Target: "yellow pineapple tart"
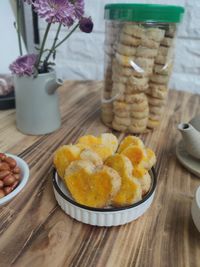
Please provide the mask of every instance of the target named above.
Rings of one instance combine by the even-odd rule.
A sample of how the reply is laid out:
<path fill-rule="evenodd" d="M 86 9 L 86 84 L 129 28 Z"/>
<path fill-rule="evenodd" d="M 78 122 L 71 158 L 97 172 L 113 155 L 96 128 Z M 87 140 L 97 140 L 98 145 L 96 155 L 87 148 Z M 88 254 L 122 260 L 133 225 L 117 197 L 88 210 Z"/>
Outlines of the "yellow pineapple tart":
<path fill-rule="evenodd" d="M 118 141 L 116 137 L 112 134 L 107 133 L 105 134 L 101 134 L 101 136 L 97 137 L 95 137 L 91 135 L 84 136 L 80 138 L 79 139 L 77 145 L 77 146 L 82 147 L 88 148 L 90 149 L 99 155 L 104 162 L 109 156 L 114 154 L 116 152 L 118 145 Z"/>
<path fill-rule="evenodd" d="M 56 169 L 60 177 L 63 178 L 64 176 L 65 170 L 73 160 L 78 160 L 80 155 L 81 149 L 75 145 L 64 145 L 57 149 L 54 155 L 53 162 Z"/>
<path fill-rule="evenodd" d="M 150 148 L 146 148 L 146 156 L 143 162 L 142 161 L 142 166 L 148 170 L 150 170 L 156 162 L 156 158 L 155 154 Z"/>
<path fill-rule="evenodd" d="M 133 176 L 137 179 L 141 186 L 142 192 L 142 196 L 143 196 L 149 191 L 151 184 L 151 178 L 148 172 L 148 170 L 146 170 L 146 169 L 142 167 L 136 166 L 135 168 L 134 166 L 133 173 L 132 171 Z"/>
<path fill-rule="evenodd" d="M 99 137 L 96 137 L 92 135 L 87 135 L 80 137 L 78 140 L 78 144 L 81 144 L 89 147 L 93 145 L 101 144 L 101 141 Z"/>
<path fill-rule="evenodd" d="M 124 138 L 120 145 L 118 149 L 118 153 L 120 153 L 128 147 L 128 146 L 133 145 L 140 146 L 138 147 L 144 148 L 144 144 L 140 138 L 135 136 L 128 136 Z"/>
<path fill-rule="evenodd" d="M 99 166 L 103 165 L 103 162 L 100 156 L 95 152 L 90 149 L 84 149 L 80 154 L 80 159 L 84 160 L 88 160 L 92 162 L 95 166 Z"/>
<path fill-rule="evenodd" d="M 110 133 L 103 133 L 105 134 L 101 134 L 100 138 L 103 145 L 111 147 L 113 155 L 117 150 L 118 146 L 118 140 L 115 135 L 114 135 Z"/>
<path fill-rule="evenodd" d="M 112 156 L 111 156 L 106 160 L 105 164 L 110 167 L 117 171 L 121 178 L 121 187 L 119 191 L 113 199 L 112 204 L 112 205 L 117 206 L 123 206 L 130 205 L 140 200 L 142 196 L 142 192 L 140 184 L 132 175 L 133 168 L 131 163 L 129 159 L 126 157 L 120 154 L 116 154 Z"/>
<path fill-rule="evenodd" d="M 119 175 L 116 171 L 111 168 L 104 166 L 95 167 L 95 165 L 89 161 L 85 160 L 79 160 L 71 163 L 69 167 L 65 170 L 64 180 L 66 185 L 72 196 L 78 203 L 91 207 L 101 208 L 105 207 L 111 203 L 112 199 L 116 194 L 119 190 L 121 185 L 121 179 Z"/>
<path fill-rule="evenodd" d="M 130 160 L 133 165 L 134 166 L 139 165 L 145 160 L 147 155 L 146 156 L 146 152 L 145 148 L 139 147 L 141 146 L 134 145 L 130 145 L 120 153 L 125 156 Z"/>

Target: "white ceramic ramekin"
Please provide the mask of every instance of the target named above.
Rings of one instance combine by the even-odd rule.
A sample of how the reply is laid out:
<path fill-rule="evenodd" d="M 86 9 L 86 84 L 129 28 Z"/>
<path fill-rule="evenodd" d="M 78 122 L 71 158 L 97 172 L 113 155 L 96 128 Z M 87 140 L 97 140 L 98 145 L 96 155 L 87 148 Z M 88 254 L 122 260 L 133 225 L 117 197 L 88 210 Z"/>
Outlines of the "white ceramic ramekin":
<path fill-rule="evenodd" d="M 154 169 L 150 173 L 152 178 L 152 182 L 150 191 L 145 196 L 142 200 L 132 205 L 120 208 L 116 208 L 112 207 L 103 209 L 89 207 L 79 204 L 73 200 L 62 181 L 58 176 L 58 174 L 54 170 L 53 181 L 53 186 L 55 197 L 58 203 L 64 212 L 69 215 L 73 218 L 81 222 L 92 225 L 101 226 L 113 226 L 122 225 L 130 222 L 136 219 L 146 212 L 146 211 L 150 206 L 153 200 L 155 192 L 156 186 L 156 177 Z"/>
<path fill-rule="evenodd" d="M 200 186 L 199 186 L 196 191 L 194 199 L 193 198 L 191 212 L 194 223 L 199 232 L 200 232 Z"/>
<path fill-rule="evenodd" d="M 10 193 L 4 197 L 0 199 L 0 206 L 1 206 L 7 203 L 17 195 L 25 186 L 29 178 L 29 168 L 27 164 L 24 160 L 17 156 L 10 154 L 8 154 L 6 153 L 7 156 L 11 157 L 15 160 L 16 160 L 18 166 L 21 170 L 21 176 L 22 174 L 21 180 L 17 187 Z"/>

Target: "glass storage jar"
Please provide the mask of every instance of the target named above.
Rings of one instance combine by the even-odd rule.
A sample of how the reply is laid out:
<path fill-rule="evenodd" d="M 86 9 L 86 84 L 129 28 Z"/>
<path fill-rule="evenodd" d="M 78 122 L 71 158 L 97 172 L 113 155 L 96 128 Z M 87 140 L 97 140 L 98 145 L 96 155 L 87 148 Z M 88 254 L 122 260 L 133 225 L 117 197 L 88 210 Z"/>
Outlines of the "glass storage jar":
<path fill-rule="evenodd" d="M 162 116 L 163 110 L 167 97 L 168 89 L 167 87 L 172 69 L 173 61 L 173 48 L 177 25 L 181 20 L 184 11 L 184 7 L 175 6 L 140 4 L 109 4 L 105 6 L 106 31 L 105 44 L 105 58 L 104 81 L 104 87 L 102 96 L 101 117 L 103 122 L 110 127 L 121 132 L 138 133 L 143 133 L 158 126 Z"/>

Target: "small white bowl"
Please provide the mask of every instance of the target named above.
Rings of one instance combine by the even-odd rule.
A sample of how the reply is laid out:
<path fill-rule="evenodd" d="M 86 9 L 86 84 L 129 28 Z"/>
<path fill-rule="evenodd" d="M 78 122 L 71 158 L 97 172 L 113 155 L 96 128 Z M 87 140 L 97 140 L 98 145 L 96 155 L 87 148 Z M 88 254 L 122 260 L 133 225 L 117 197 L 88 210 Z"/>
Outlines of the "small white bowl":
<path fill-rule="evenodd" d="M 193 198 L 191 212 L 194 223 L 199 232 L 200 232 L 200 186 L 199 186 L 196 191 L 194 199 Z"/>
<path fill-rule="evenodd" d="M 146 212 L 152 203 L 154 197 L 156 186 L 156 176 L 153 168 L 150 172 L 152 178 L 152 182 L 151 187 L 148 193 L 144 196 L 142 200 L 132 205 L 124 207 L 117 208 L 113 207 L 101 209 L 99 208 L 94 208 L 85 206 L 78 203 L 73 200 L 70 194 L 62 181 L 59 177 L 56 171 L 54 169 L 53 182 L 53 186 L 55 197 L 58 203 L 64 212 L 69 215 L 73 218 L 81 222 L 92 225 L 99 226 L 113 226 L 122 225 L 130 222 L 136 219 Z"/>
<path fill-rule="evenodd" d="M 17 195 L 25 186 L 29 178 L 29 168 L 27 164 L 24 160 L 17 156 L 10 154 L 8 154 L 6 153 L 7 156 L 12 157 L 15 161 L 16 159 L 17 165 L 21 171 L 21 178 L 20 182 L 14 190 L 10 193 L 4 197 L 0 199 L 0 206 L 1 206 L 7 203 Z"/>

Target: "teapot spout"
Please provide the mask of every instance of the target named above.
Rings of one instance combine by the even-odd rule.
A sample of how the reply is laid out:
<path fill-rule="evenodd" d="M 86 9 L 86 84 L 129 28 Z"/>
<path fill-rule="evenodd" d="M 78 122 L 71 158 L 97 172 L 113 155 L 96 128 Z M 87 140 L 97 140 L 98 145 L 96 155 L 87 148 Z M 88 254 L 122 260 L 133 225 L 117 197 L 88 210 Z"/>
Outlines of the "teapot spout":
<path fill-rule="evenodd" d="M 178 130 L 181 132 L 185 132 L 191 130 L 191 126 L 193 128 L 191 124 L 187 123 L 182 123 L 178 124 Z"/>
<path fill-rule="evenodd" d="M 56 80 L 56 81 L 53 79 L 48 80 L 46 84 L 46 90 L 49 95 L 50 95 L 54 94 L 59 87 L 63 85 L 63 80 L 59 78 L 59 79 Z"/>
<path fill-rule="evenodd" d="M 181 132 L 183 139 L 184 144 L 186 149 L 188 153 L 196 158 L 200 159 L 200 132 L 195 129 L 190 123 L 180 123 L 178 126 L 178 130 Z"/>

